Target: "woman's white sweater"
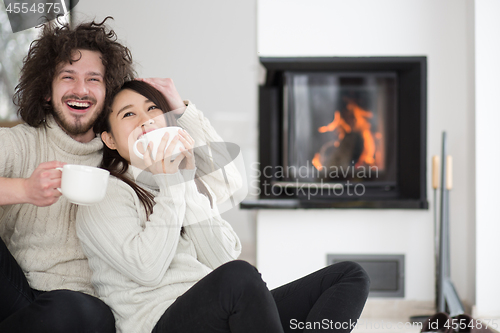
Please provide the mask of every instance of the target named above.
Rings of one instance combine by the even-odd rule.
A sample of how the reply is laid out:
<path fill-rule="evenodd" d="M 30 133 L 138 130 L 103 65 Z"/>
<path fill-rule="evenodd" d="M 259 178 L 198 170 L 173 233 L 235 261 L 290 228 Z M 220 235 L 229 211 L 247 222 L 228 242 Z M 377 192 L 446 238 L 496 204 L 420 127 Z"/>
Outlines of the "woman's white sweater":
<path fill-rule="evenodd" d="M 156 195 L 154 210 L 147 221 L 143 206 L 132 188 L 119 179 L 112 177 L 109 182 L 106 198 L 99 204 L 80 208 L 77 217 L 77 232 L 93 273 L 92 282 L 100 298 L 111 307 L 115 316 L 118 332 L 150 332 L 166 309 L 181 295 L 213 269 L 224 263 L 237 258 L 241 250 L 239 239 L 227 222 L 222 219 L 216 210 L 211 208 L 208 198 L 198 192 L 190 172 L 178 173 L 171 175 L 160 174 L 151 177 L 155 183 L 138 183 Z M 159 185 L 159 191 L 153 190 L 154 185 Z"/>
<path fill-rule="evenodd" d="M 138 184 L 155 195 L 155 203 L 153 212 L 147 220 L 145 210 L 134 190 L 124 182 L 114 177 L 110 177 L 106 198 L 98 204 L 86 207 L 80 207 L 77 217 L 77 232 L 93 273 L 92 282 L 99 297 L 111 307 L 115 316 L 118 332 L 150 332 L 168 307 L 181 295 L 212 270 L 224 263 L 237 258 L 241 250 L 240 241 L 230 225 L 219 216 L 215 203 L 213 209 L 207 197 L 199 193 L 193 179 L 195 170 L 183 170 L 172 175 L 161 174 L 155 175 L 143 171 L 137 179 Z M 215 199 L 219 197 L 214 193 L 224 193 L 226 186 L 213 175 L 206 182 Z M 205 126 L 203 135 L 190 131 L 198 146 L 202 137 L 209 138 L 217 135 L 211 126 Z M 184 121 L 197 114 L 192 110 L 182 115 Z M 231 171 L 233 181 L 239 181 L 237 176 Z M 127 175 L 133 178 L 131 169 Z M 181 226 L 184 231 L 181 235 Z"/>

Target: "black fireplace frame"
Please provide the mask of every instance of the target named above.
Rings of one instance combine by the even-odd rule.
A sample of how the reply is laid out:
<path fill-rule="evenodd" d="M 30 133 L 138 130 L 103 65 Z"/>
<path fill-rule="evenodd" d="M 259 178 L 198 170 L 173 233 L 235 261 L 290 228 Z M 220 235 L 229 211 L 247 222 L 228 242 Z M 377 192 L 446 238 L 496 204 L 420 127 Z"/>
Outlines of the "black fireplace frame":
<path fill-rule="evenodd" d="M 373 208 L 428 209 L 426 170 L 427 108 L 427 60 L 425 56 L 413 57 L 321 57 L 275 58 L 261 57 L 260 61 L 266 71 L 265 83 L 259 87 L 259 148 L 260 194 L 258 200 L 246 200 L 241 204 L 241 208 Z M 397 162 L 398 166 L 396 195 L 365 196 L 333 199 L 316 197 L 304 199 L 282 195 L 278 196 L 267 193 L 263 187 L 264 181 L 274 181 L 265 177 L 265 168 L 283 165 L 282 155 L 283 89 L 283 75 L 284 71 L 323 72 L 380 72 L 395 71 L 398 77 L 397 114 Z"/>

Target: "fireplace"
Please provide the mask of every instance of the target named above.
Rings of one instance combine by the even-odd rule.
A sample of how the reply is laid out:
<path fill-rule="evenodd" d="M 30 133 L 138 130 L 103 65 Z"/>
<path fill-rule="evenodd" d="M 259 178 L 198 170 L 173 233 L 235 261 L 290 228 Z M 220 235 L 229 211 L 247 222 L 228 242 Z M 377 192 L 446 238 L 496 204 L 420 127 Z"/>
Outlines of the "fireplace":
<path fill-rule="evenodd" d="M 427 209 L 426 184 L 426 57 L 353 57 L 345 58 L 333 57 L 329 58 L 260 58 L 261 63 L 266 68 L 266 81 L 259 89 L 259 200 L 243 202 L 243 208 L 402 208 Z"/>

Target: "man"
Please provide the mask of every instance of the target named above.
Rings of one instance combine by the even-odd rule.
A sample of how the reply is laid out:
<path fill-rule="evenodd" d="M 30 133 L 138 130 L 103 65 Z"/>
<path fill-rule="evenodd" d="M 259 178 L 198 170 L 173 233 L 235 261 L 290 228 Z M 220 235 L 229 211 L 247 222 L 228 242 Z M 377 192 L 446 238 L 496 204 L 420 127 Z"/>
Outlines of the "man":
<path fill-rule="evenodd" d="M 77 206 L 69 203 L 57 189 L 61 184 L 61 172 L 54 168 L 70 163 L 98 166 L 102 157 L 102 141 L 94 134 L 93 125 L 116 91 L 125 81 L 133 78 L 132 58 L 128 49 L 117 42 L 114 32 L 107 29 L 104 22 L 84 23 L 73 29 L 67 25 L 60 27 L 46 25 L 40 38 L 32 44 L 21 71 L 20 84 L 16 87 L 15 102 L 19 107 L 19 114 L 26 124 L 19 125 L 11 129 L 0 128 L 0 332 L 115 332 L 113 315 L 108 307 L 94 296 L 94 290 L 90 282 L 91 272 L 76 235 L 75 222 Z"/>

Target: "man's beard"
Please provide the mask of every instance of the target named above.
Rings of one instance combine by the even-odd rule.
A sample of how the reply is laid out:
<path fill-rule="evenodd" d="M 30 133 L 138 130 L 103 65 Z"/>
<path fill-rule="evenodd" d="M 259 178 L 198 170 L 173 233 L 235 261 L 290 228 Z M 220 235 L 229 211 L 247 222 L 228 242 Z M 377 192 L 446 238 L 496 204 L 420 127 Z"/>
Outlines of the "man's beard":
<path fill-rule="evenodd" d="M 86 114 L 69 116 L 64 114 L 63 112 L 52 103 L 54 113 L 53 114 L 56 121 L 63 129 L 67 134 L 72 135 L 79 135 L 87 133 L 92 128 L 100 113 L 101 112 L 95 111 L 93 115 L 86 122 L 82 122 L 82 118 L 84 118 Z"/>

